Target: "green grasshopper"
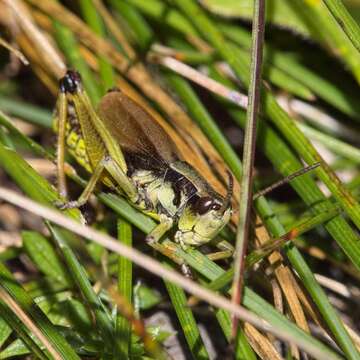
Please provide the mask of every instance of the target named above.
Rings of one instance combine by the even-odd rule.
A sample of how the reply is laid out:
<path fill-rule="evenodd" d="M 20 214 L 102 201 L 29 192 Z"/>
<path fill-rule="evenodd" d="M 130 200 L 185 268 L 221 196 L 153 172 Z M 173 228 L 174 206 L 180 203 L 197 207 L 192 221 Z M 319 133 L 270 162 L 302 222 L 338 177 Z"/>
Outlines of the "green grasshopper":
<path fill-rule="evenodd" d="M 64 171 L 64 159 L 65 147 L 86 170 L 93 175 L 78 200 L 64 203 L 62 208 L 79 207 L 85 203 L 99 181 L 126 198 L 137 208 L 160 222 L 146 238 L 147 242 L 157 242 L 169 230 L 177 224 L 174 240 L 184 248 L 190 245 L 197 246 L 208 242 L 216 236 L 229 220 L 232 212 L 231 199 L 233 188 L 233 180 L 230 174 L 227 195 L 222 198 L 193 167 L 181 159 L 175 144 L 159 124 L 138 104 L 117 89 L 110 90 L 101 100 L 96 112 L 82 86 L 80 75 L 74 71 L 68 71 L 60 81 L 60 91 L 55 119 L 55 127 L 58 132 L 58 150 L 57 157 L 59 193 L 66 199 L 66 185 Z"/>

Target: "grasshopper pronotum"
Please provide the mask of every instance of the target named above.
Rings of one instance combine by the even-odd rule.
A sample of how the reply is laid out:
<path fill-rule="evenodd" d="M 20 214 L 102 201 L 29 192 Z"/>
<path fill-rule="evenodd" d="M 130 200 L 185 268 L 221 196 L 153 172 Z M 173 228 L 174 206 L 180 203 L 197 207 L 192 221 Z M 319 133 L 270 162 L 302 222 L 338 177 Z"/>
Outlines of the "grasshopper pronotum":
<path fill-rule="evenodd" d="M 60 93 L 57 106 L 56 127 L 58 131 L 58 184 L 60 193 L 66 198 L 66 189 L 64 173 L 64 152 L 65 146 L 79 163 L 87 169 L 92 175 L 86 187 L 78 200 L 64 203 L 62 207 L 78 207 L 85 203 L 99 181 L 126 197 L 134 206 L 160 222 L 147 237 L 147 241 L 156 242 L 176 224 L 175 241 L 182 246 L 192 245 L 196 246 L 209 242 L 224 226 L 229 220 L 231 213 L 232 179 L 230 175 L 228 192 L 225 198 L 218 194 L 194 168 L 180 158 L 174 143 L 160 125 L 139 105 L 117 89 L 110 90 L 102 99 L 96 112 L 92 106 L 88 97 L 82 86 L 79 74 L 74 71 L 68 71 L 60 81 Z"/>

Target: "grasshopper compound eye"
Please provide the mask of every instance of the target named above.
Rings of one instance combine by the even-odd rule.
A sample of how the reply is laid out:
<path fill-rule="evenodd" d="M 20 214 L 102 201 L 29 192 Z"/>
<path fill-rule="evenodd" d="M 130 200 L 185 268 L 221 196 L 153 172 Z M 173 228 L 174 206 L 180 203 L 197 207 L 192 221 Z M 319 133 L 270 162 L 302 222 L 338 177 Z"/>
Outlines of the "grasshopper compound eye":
<path fill-rule="evenodd" d="M 73 94 L 78 90 L 80 89 L 81 85 L 81 78 L 79 73 L 75 71 L 71 70 L 68 70 L 63 78 L 60 79 L 60 91 L 64 93 L 68 92 L 72 94 Z"/>
<path fill-rule="evenodd" d="M 199 215 L 203 215 L 204 214 L 210 210 L 219 210 L 221 207 L 221 205 L 216 202 L 210 197 L 200 197 L 195 204 L 195 210 Z"/>

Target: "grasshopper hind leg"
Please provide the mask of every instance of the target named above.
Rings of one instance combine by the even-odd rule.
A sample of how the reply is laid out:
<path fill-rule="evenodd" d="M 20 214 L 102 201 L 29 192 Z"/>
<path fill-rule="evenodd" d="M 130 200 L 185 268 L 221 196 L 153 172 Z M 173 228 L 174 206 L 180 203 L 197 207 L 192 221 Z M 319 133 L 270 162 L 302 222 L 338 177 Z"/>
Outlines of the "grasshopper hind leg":
<path fill-rule="evenodd" d="M 65 148 L 72 154 L 79 163 L 89 171 L 91 170 L 89 160 L 85 150 L 84 140 L 81 134 L 79 121 L 74 102 L 72 97 L 75 90 L 79 85 L 80 81 L 75 72 L 68 71 L 64 77 L 59 80 L 59 91 L 54 118 L 54 129 L 58 132 L 57 141 L 56 161 L 57 173 L 57 185 L 58 191 L 63 200 L 56 202 L 55 205 L 61 208 L 70 207 L 76 207 L 82 204 L 74 202 L 67 203 L 68 195 L 65 172 Z"/>
<path fill-rule="evenodd" d="M 77 200 L 64 203 L 59 206 L 62 210 L 72 208 L 77 208 L 82 206 L 86 203 L 93 192 L 104 170 L 104 162 L 103 160 L 99 162 L 99 163 L 94 170 L 94 171 L 85 188 L 78 199 Z"/>
<path fill-rule="evenodd" d="M 67 190 L 65 172 L 64 168 L 65 160 L 65 136 L 66 128 L 67 108 L 68 104 L 67 102 L 67 98 L 65 93 L 61 91 L 58 100 L 57 105 L 58 125 L 57 123 L 58 128 L 57 149 L 57 157 L 56 161 L 57 167 L 58 191 L 61 196 L 66 199 L 67 197 Z"/>

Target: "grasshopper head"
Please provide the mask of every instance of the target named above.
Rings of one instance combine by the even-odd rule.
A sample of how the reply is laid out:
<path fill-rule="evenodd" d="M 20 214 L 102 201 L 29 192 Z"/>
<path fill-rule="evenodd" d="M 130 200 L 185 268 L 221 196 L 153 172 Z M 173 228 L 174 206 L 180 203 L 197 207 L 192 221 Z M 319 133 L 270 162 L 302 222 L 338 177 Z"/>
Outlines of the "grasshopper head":
<path fill-rule="evenodd" d="M 228 192 L 225 198 L 223 198 L 217 195 L 213 196 L 208 195 L 200 197 L 200 196 L 195 197 L 188 204 L 181 215 L 178 222 L 178 230 L 175 235 L 175 240 L 184 245 L 191 245 L 198 246 L 206 243 L 212 240 L 227 223 L 231 216 L 232 211 L 231 206 L 231 200 L 233 188 L 233 180 L 230 174 L 229 179 L 229 183 Z"/>

